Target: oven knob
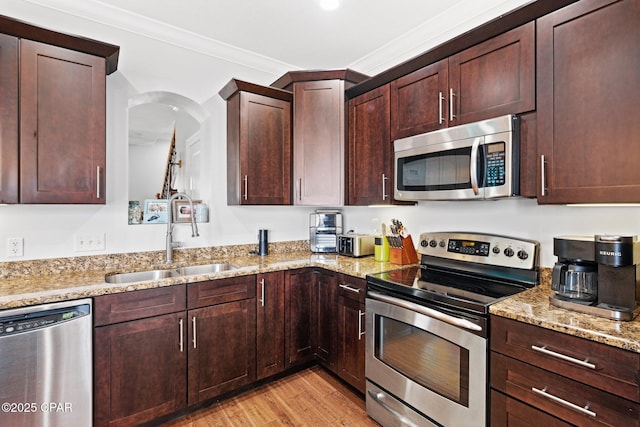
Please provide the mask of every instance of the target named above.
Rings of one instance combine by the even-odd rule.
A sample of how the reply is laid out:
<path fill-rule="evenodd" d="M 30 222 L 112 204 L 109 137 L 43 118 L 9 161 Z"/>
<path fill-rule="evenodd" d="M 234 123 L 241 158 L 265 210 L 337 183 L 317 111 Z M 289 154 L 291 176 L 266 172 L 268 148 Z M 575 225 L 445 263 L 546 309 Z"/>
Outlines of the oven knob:
<path fill-rule="evenodd" d="M 429 242 L 429 246 L 433 248 L 434 248 L 438 245 L 437 244 L 436 240 L 432 240 Z"/>
<path fill-rule="evenodd" d="M 519 250 L 517 254 L 518 258 L 522 260 L 526 260 L 528 257 L 528 253 L 524 250 Z"/>
<path fill-rule="evenodd" d="M 444 248 L 446 245 L 445 241 L 443 240 L 442 239 L 439 243 L 439 246 L 442 248 Z"/>
<path fill-rule="evenodd" d="M 420 245 L 423 247 L 427 247 L 428 245 L 428 241 L 426 239 L 422 239 L 424 240 L 421 240 Z"/>
<path fill-rule="evenodd" d="M 514 254 L 514 250 L 510 247 L 509 247 L 504 250 L 504 254 L 508 257 L 512 257 Z"/>
<path fill-rule="evenodd" d="M 495 246 L 492 250 L 493 253 L 496 254 L 500 254 L 501 251 L 499 247 L 497 246 Z"/>

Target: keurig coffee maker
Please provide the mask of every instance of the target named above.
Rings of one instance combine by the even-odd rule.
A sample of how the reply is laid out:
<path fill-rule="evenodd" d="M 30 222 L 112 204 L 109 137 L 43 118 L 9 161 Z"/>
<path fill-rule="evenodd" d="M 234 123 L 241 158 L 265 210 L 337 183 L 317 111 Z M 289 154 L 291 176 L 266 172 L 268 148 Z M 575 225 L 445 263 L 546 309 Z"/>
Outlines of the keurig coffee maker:
<path fill-rule="evenodd" d="M 552 288 L 556 293 L 549 298 L 552 305 L 617 320 L 632 320 L 638 313 L 638 305 L 640 301 L 640 246 L 636 236 L 595 235 L 597 236 L 570 236 L 554 238 L 554 254 L 559 258 L 552 272 Z"/>

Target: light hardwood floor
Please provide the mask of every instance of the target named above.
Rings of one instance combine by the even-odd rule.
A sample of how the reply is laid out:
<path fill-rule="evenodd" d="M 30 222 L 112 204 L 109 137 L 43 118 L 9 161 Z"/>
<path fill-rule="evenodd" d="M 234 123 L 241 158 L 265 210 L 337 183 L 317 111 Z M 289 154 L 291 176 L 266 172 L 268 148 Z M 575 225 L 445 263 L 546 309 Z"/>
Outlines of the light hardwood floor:
<path fill-rule="evenodd" d="M 321 368 L 316 366 L 247 392 L 164 425 L 163 427 L 203 427 L 226 426 L 335 426 L 379 427 L 378 423 L 367 417 L 363 400 L 339 381 Z"/>

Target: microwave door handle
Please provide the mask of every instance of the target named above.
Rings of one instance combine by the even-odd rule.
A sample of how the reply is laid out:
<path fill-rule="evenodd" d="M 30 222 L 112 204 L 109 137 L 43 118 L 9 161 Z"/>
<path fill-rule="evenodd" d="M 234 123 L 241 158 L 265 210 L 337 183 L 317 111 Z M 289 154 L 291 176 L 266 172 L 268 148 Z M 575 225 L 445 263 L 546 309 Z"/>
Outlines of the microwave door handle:
<path fill-rule="evenodd" d="M 479 195 L 478 179 L 477 170 L 478 156 L 478 152 L 481 138 L 476 138 L 473 143 L 471 148 L 470 169 L 470 179 L 472 188 L 474 195 Z"/>
<path fill-rule="evenodd" d="M 444 322 L 465 329 L 476 331 L 482 331 L 482 327 L 467 320 L 449 315 L 440 311 L 397 298 L 379 293 L 374 291 L 369 291 L 367 295 L 375 299 L 381 301 L 407 309 Z"/>

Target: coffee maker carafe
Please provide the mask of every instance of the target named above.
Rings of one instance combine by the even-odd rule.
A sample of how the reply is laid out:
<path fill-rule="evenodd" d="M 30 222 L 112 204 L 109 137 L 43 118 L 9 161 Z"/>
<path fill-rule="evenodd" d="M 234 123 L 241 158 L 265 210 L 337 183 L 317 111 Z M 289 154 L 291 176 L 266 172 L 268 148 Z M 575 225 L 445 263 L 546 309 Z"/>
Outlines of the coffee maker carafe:
<path fill-rule="evenodd" d="M 635 236 L 594 235 L 596 236 L 570 236 L 554 238 L 554 254 L 559 258 L 552 272 L 552 288 L 556 293 L 549 298 L 552 304 L 560 307 L 618 320 L 632 320 L 637 314 L 640 295 L 640 243 Z"/>

